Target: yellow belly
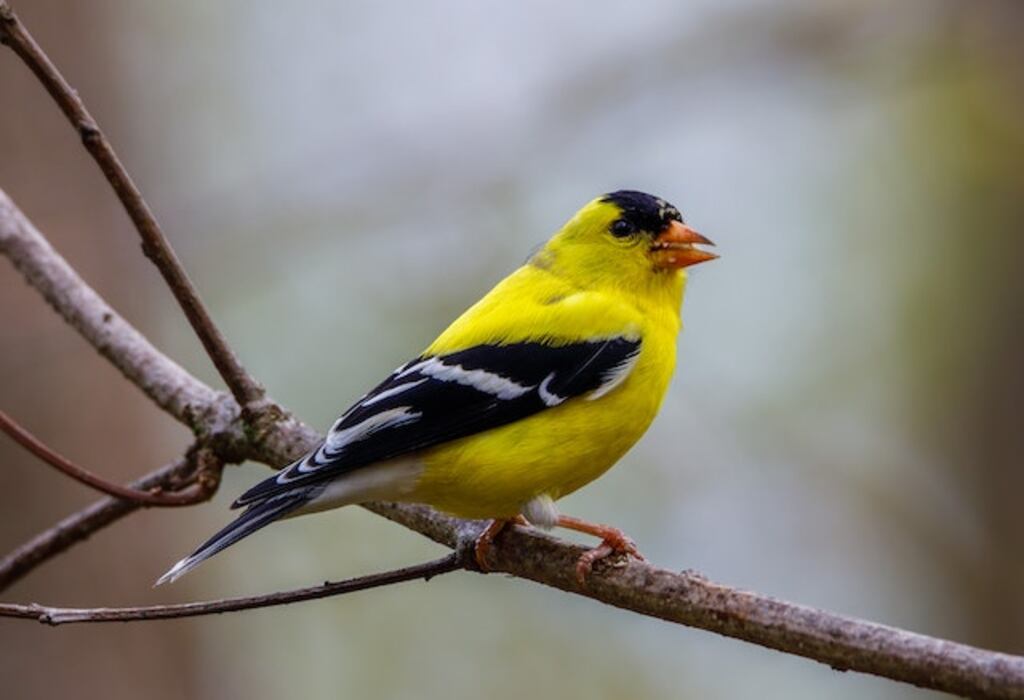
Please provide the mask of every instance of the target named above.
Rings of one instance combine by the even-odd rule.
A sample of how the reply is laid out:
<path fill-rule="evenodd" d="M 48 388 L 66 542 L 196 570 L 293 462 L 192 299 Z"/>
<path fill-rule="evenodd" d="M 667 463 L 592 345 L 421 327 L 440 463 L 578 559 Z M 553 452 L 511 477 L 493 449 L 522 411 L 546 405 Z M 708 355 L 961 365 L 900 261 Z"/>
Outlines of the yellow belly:
<path fill-rule="evenodd" d="M 514 423 L 430 449 L 424 456 L 425 469 L 408 500 L 425 503 L 458 516 L 470 518 L 505 518 L 515 516 L 530 499 L 544 493 L 557 500 L 602 475 L 635 444 L 653 421 L 667 388 L 675 363 L 675 333 L 654 333 L 644 336 L 641 355 L 634 369 L 620 387 L 593 401 L 581 396 Z"/>

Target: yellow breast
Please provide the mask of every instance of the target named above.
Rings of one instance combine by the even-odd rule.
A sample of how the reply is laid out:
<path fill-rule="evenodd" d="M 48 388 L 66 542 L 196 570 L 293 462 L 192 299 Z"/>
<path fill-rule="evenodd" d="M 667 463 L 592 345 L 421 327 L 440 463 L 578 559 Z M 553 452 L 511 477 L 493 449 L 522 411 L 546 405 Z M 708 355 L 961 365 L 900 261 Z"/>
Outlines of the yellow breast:
<path fill-rule="evenodd" d="M 580 396 L 514 423 L 431 448 L 423 456 L 425 468 L 409 500 L 424 502 L 464 518 L 506 518 L 517 514 L 525 503 L 543 493 L 557 500 L 604 474 L 642 436 L 656 415 L 674 369 L 683 277 L 668 290 L 666 299 L 630 299 L 576 287 L 538 267 L 526 266 L 509 277 L 453 324 L 427 351 L 431 353 L 448 353 L 484 342 L 517 342 L 542 339 L 553 344 L 624 335 L 641 339 L 640 353 L 634 368 L 619 386 L 597 399 Z"/>

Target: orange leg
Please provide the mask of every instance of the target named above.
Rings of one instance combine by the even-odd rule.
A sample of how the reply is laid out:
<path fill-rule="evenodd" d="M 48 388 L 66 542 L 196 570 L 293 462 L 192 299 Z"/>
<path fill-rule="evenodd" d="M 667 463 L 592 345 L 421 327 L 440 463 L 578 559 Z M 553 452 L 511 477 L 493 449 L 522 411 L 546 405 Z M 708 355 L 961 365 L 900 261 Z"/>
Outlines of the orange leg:
<path fill-rule="evenodd" d="M 636 545 L 626 534 L 614 527 L 592 523 L 574 517 L 561 515 L 558 519 L 558 526 L 592 535 L 602 539 L 601 544 L 583 554 L 579 559 L 576 566 L 577 579 L 581 585 L 585 585 L 586 579 L 595 563 L 616 553 L 626 554 L 642 561 L 645 559 L 637 549 Z"/>
<path fill-rule="evenodd" d="M 487 560 L 488 555 L 495 538 L 510 524 L 514 523 L 524 525 L 528 524 L 522 516 L 517 516 L 512 519 L 495 519 L 491 521 L 487 527 L 477 538 L 474 545 L 474 553 L 476 562 L 480 570 L 485 573 L 491 570 Z"/>

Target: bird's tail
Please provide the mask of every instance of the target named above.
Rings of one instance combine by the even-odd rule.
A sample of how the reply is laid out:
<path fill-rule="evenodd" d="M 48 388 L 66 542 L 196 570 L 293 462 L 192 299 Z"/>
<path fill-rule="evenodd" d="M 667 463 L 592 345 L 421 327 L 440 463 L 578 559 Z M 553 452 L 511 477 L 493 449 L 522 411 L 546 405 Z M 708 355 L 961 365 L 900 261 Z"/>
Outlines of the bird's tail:
<path fill-rule="evenodd" d="M 196 567 L 202 562 L 272 522 L 290 513 L 309 501 L 308 488 L 285 493 L 251 505 L 237 518 L 214 535 L 191 554 L 178 562 L 156 581 L 156 585 L 174 581 Z"/>

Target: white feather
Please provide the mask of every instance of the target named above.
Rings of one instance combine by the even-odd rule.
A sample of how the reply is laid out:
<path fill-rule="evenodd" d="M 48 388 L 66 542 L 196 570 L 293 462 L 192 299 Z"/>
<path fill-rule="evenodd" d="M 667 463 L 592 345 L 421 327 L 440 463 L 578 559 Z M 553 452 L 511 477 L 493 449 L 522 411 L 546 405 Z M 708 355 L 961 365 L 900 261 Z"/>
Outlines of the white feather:
<path fill-rule="evenodd" d="M 349 445 L 367 438 L 377 431 L 409 423 L 418 419 L 423 414 L 411 410 L 412 406 L 403 406 L 387 410 L 369 417 L 355 425 L 329 433 L 323 446 L 324 452 L 336 454 Z"/>
<path fill-rule="evenodd" d="M 555 376 L 554 372 L 548 374 L 538 387 L 538 393 L 540 397 L 544 402 L 546 406 L 551 407 L 555 406 L 565 401 L 566 397 L 561 396 L 549 390 L 548 386 Z"/>
<path fill-rule="evenodd" d="M 545 529 L 550 529 L 556 526 L 559 518 L 559 512 L 552 498 L 546 494 L 541 494 L 528 501 L 522 508 L 522 514 L 531 524 Z"/>
<path fill-rule="evenodd" d="M 587 396 L 587 400 L 595 400 L 600 398 L 611 392 L 625 381 L 634 368 L 639 358 L 639 350 L 627 356 L 623 361 L 610 369 L 604 374 L 602 384 Z"/>
<path fill-rule="evenodd" d="M 305 459 L 294 468 L 283 471 L 277 478 L 277 483 L 285 484 L 302 474 L 316 471 L 320 465 L 333 459 L 348 445 L 367 438 L 377 431 L 406 424 L 419 419 L 422 414 L 411 410 L 410 405 L 387 410 L 369 417 L 355 425 L 341 430 L 332 429 L 322 445 L 311 459 Z"/>
<path fill-rule="evenodd" d="M 364 400 L 361 405 L 364 407 L 373 405 L 378 402 L 396 395 L 413 388 L 427 381 L 427 377 L 420 380 L 404 383 L 391 388 L 374 395 Z"/>
<path fill-rule="evenodd" d="M 354 504 L 377 500 L 401 500 L 413 490 L 424 468 L 423 463 L 414 457 L 407 456 L 358 468 L 329 482 L 323 490 L 307 503 L 292 513 L 288 517 Z"/>
<path fill-rule="evenodd" d="M 460 365 L 448 365 L 438 358 L 430 358 L 408 368 L 398 375 L 399 378 L 416 371 L 424 375 L 443 381 L 453 382 L 473 388 L 485 393 L 491 394 L 501 399 L 508 400 L 516 398 L 532 390 L 535 386 L 526 386 L 505 378 L 497 374 L 480 369 L 467 370 Z"/>

